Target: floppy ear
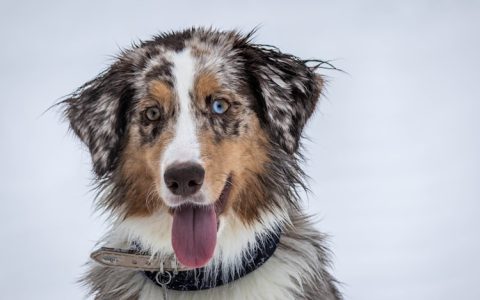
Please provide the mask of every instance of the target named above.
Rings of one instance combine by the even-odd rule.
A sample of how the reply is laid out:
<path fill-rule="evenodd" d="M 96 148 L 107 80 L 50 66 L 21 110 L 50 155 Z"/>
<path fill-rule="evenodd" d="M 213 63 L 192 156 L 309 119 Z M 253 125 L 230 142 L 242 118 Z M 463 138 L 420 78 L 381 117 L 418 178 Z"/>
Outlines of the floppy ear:
<path fill-rule="evenodd" d="M 286 152 L 292 154 L 297 151 L 302 131 L 307 121 L 315 109 L 323 84 L 323 79 L 315 72 L 315 67 L 307 67 L 306 62 L 294 56 L 282 53 L 278 50 L 256 45 L 249 45 L 244 48 L 244 57 L 249 78 L 249 83 L 258 101 L 258 112 L 265 122 L 274 142 L 278 143 Z"/>
<path fill-rule="evenodd" d="M 121 147 L 122 138 L 125 130 L 126 124 L 125 120 L 128 108 L 128 104 L 133 96 L 133 89 L 129 83 L 129 77 L 132 72 L 126 64 L 119 61 L 113 65 L 107 70 L 94 79 L 88 82 L 81 87 L 63 102 L 66 106 L 65 113 L 75 134 L 88 146 L 90 152 L 94 170 L 97 176 L 101 177 L 105 176 L 114 169 Z"/>

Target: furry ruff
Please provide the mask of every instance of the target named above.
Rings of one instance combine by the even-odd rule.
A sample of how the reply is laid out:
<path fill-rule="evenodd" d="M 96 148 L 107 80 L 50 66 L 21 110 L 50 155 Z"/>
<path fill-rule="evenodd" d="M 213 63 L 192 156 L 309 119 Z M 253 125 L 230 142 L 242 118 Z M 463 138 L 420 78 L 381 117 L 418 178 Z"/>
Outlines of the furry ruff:
<path fill-rule="evenodd" d="M 111 216 L 112 227 L 99 244 L 110 247 L 128 248 L 134 243 L 153 255 L 177 258 L 179 263 L 192 267 L 205 267 L 210 276 L 216 276 L 220 267 L 223 275 L 239 271 L 242 267 L 242 259 L 254 249 L 258 240 L 268 239 L 274 228 L 283 228 L 280 242 L 273 256 L 262 266 L 248 275 L 225 285 L 202 291 L 168 291 L 168 299 L 341 299 L 335 280 L 329 272 L 328 252 L 325 247 L 325 236 L 315 230 L 307 215 L 302 211 L 297 189 L 304 188 L 303 173 L 299 166 L 299 145 L 303 127 L 314 111 L 322 89 L 323 80 L 311 63 L 268 46 L 255 44 L 251 41 L 252 33 L 246 35 L 233 31 L 219 31 L 202 28 L 193 28 L 185 31 L 162 34 L 122 52 L 108 69 L 81 87 L 64 101 L 65 113 L 74 132 L 89 149 L 99 193 L 97 199 L 98 208 Z M 91 262 L 82 281 L 96 299 L 163 299 L 163 291 L 139 271 L 101 266 Z"/>

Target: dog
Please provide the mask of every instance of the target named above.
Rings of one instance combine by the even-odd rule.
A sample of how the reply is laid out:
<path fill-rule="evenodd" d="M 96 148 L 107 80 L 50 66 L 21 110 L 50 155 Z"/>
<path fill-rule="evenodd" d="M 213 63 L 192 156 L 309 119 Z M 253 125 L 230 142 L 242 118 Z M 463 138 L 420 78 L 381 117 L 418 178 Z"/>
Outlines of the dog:
<path fill-rule="evenodd" d="M 252 43 L 253 32 L 246 34 L 236 31 L 222 31 L 210 28 L 192 28 L 162 34 L 134 45 L 117 56 L 109 68 L 64 99 L 64 113 L 74 133 L 88 147 L 99 192 L 97 199 L 98 208 L 111 216 L 111 229 L 99 243 L 103 247 L 93 253 L 86 273 L 81 281 L 97 299 L 341 299 L 338 283 L 329 271 L 330 263 L 324 235 L 315 229 L 310 218 L 301 208 L 299 189 L 305 188 L 304 174 L 299 165 L 302 158 L 299 148 L 303 128 L 314 111 L 325 81 L 317 72 L 320 65 L 282 52 L 274 47 Z"/>

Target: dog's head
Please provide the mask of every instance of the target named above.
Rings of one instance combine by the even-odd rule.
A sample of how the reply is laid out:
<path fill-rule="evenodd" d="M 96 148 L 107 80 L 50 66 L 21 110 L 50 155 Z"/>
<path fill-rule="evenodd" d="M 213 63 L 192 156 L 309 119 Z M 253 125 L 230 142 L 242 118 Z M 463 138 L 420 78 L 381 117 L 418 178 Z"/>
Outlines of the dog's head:
<path fill-rule="evenodd" d="M 161 35 L 123 52 L 107 70 L 83 86 L 66 101 L 66 114 L 75 133 L 89 147 L 95 172 L 100 182 L 107 186 L 100 203 L 133 229 L 135 238 L 157 250 L 167 251 L 172 248 L 181 263 L 191 268 L 208 264 L 222 240 L 242 239 L 242 229 L 253 232 L 273 226 L 286 220 L 290 207 L 295 205 L 292 187 L 300 182 L 295 156 L 303 127 L 314 110 L 321 88 L 322 80 L 306 62 L 272 48 L 251 44 L 249 35 L 201 29 L 193 29 Z M 155 239 L 160 240 L 155 247 Z"/>

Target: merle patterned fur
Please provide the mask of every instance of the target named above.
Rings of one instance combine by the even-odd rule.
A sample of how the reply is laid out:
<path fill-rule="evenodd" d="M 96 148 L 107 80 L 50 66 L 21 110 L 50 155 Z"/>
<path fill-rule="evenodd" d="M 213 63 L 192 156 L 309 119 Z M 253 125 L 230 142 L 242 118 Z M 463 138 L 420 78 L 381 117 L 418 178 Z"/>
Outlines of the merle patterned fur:
<path fill-rule="evenodd" d="M 275 255 L 278 260 L 300 270 L 301 278 L 292 278 L 293 285 L 302 286 L 293 293 L 297 299 L 341 299 L 335 280 L 327 270 L 329 266 L 328 253 L 325 247 L 325 237 L 314 229 L 309 219 L 301 210 L 298 188 L 305 188 L 303 172 L 299 166 L 300 155 L 299 148 L 301 135 L 305 124 L 314 111 L 323 83 L 322 78 L 315 73 L 317 67 L 309 67 L 309 62 L 281 52 L 273 47 L 255 44 L 251 41 L 253 33 L 244 35 L 234 31 L 218 31 L 210 29 L 193 28 L 180 32 L 173 32 L 162 34 L 122 52 L 108 69 L 81 87 L 64 101 L 65 113 L 75 134 L 83 141 L 90 151 L 94 170 L 101 189 L 108 187 L 108 192 L 99 199 L 99 205 L 104 209 L 118 213 L 117 209 L 122 206 L 122 197 L 128 187 L 119 177 L 117 170 L 120 155 L 126 143 L 125 137 L 129 124 L 142 121 L 134 119 L 135 104 L 146 94 L 145 83 L 152 78 L 160 79 L 171 84 L 171 65 L 160 57 L 166 51 L 181 51 L 188 42 L 208 44 L 218 48 L 223 55 L 225 76 L 234 76 L 239 85 L 231 88 L 249 99 L 248 109 L 257 116 L 263 129 L 267 132 L 270 145 L 268 152 L 270 159 L 266 172 L 259 180 L 272 195 L 272 205 L 287 211 L 290 219 Z M 98 299 L 137 298 L 145 281 L 137 272 L 94 266 L 84 279 Z M 209 120 L 220 140 L 223 135 L 238 135 L 246 124 L 232 121 L 226 124 Z M 161 130 L 161 126 L 145 133 L 145 143 L 155 138 L 155 132 Z M 163 116 L 167 120 L 173 116 Z"/>

